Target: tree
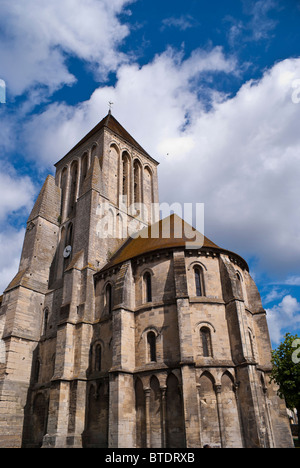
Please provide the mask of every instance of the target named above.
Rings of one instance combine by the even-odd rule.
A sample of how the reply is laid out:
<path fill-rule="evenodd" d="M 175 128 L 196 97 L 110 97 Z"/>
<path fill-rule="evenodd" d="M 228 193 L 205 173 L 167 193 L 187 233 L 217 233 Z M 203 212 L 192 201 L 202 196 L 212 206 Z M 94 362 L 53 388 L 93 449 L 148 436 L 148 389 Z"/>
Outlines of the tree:
<path fill-rule="evenodd" d="M 288 408 L 292 409 L 296 408 L 298 419 L 298 439 L 300 440 L 299 420 L 300 414 L 300 339 L 297 335 L 293 335 L 287 333 L 283 342 L 272 353 L 272 359 L 273 369 L 271 375 L 271 381 L 274 381 L 279 387 L 278 393 L 280 397 L 285 399 Z"/>

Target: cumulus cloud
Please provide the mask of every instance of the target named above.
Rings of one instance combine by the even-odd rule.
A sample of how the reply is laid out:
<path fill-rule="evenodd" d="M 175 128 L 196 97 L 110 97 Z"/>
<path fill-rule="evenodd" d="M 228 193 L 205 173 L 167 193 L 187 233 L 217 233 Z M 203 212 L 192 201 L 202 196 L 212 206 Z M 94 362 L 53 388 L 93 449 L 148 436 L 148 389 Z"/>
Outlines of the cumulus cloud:
<path fill-rule="evenodd" d="M 129 33 L 128 27 L 119 21 L 118 14 L 123 11 L 125 6 L 135 0 L 68 0 L 61 1 L 57 0 L 27 0 L 25 5 L 23 0 L 2 0 L 0 23 L 1 39 L 0 58 L 2 78 L 6 80 L 9 92 L 16 96 L 33 87 L 45 87 L 51 93 L 63 85 L 72 85 L 76 79 L 69 71 L 66 62 L 66 58 L 74 56 L 89 63 L 94 69 L 99 79 L 104 78 L 108 72 L 116 70 L 117 66 L 128 58 L 117 49 Z"/>
<path fill-rule="evenodd" d="M 33 205 L 36 194 L 36 189 L 31 179 L 27 176 L 22 176 L 18 175 L 15 169 L 9 164 L 2 164 L 0 172 L 0 186 L 1 190 L 0 205 L 0 247 L 2 254 L 0 257 L 0 295 L 15 275 L 18 269 L 25 231 L 24 228 L 17 228 L 9 223 L 10 216 L 12 222 L 17 222 L 21 219 L 26 218 Z"/>
<path fill-rule="evenodd" d="M 89 100 L 74 108 L 63 104 L 50 106 L 43 114 L 33 117 L 24 130 L 29 153 L 34 159 L 38 155 L 41 161 L 52 163 L 61 158 L 107 111 L 107 103 L 110 99 L 115 103 L 113 112 L 116 117 L 153 157 L 159 160 L 160 194 L 161 201 L 176 202 L 205 202 L 206 234 L 225 248 L 236 251 L 242 255 L 258 257 L 260 264 L 271 275 L 297 274 L 300 260 L 300 208 L 299 204 L 300 156 L 300 135 L 298 129 L 300 114 L 300 105 L 294 103 L 292 98 L 294 91 L 293 84 L 300 76 L 300 59 L 288 59 L 278 63 L 264 73 L 260 80 L 246 82 L 233 97 L 214 92 L 214 87 L 203 83 L 200 77 L 210 75 L 213 81 L 221 73 L 238 74 L 237 65 L 233 57 L 225 56 L 221 48 L 217 47 L 209 51 L 197 50 L 184 60 L 183 55 L 170 49 L 142 67 L 135 64 L 121 66 L 118 71 L 116 86 L 98 88 Z"/>
<path fill-rule="evenodd" d="M 280 290 L 279 288 L 275 287 L 273 287 L 267 294 L 263 296 L 262 300 L 263 304 L 269 304 L 269 303 L 277 301 L 287 295 L 287 291 L 285 290 Z"/>
<path fill-rule="evenodd" d="M 172 145 L 177 146 L 175 141 L 185 137 L 185 133 L 180 130 L 186 124 L 185 116 L 189 113 L 192 119 L 204 108 L 204 104 L 195 97 L 195 82 L 201 74 L 236 73 L 237 67 L 236 60 L 232 57 L 226 57 L 221 47 L 216 47 L 209 51 L 205 51 L 201 49 L 195 50 L 187 59 L 183 59 L 183 53 L 169 48 L 162 54 L 156 56 L 153 61 L 141 67 L 135 64 L 121 66 L 117 73 L 117 81 L 115 87 L 101 87 L 96 90 L 88 101 L 82 103 L 75 107 L 69 106 L 63 103 L 50 105 L 42 114 L 34 116 L 24 127 L 24 141 L 27 146 L 27 152 L 34 160 L 38 159 L 42 164 L 49 163 L 53 164 L 57 158 L 61 158 L 72 146 L 102 118 L 107 111 L 107 105 L 110 100 L 115 103 L 113 113 L 132 135 L 152 153 L 155 158 L 163 155 L 168 141 L 172 139 Z M 211 89 L 203 88 L 207 98 L 211 100 L 221 96 Z"/>
<path fill-rule="evenodd" d="M 292 332 L 299 326 L 300 322 L 300 303 L 295 298 L 290 295 L 286 295 L 279 304 L 274 306 L 271 308 L 266 310 L 269 329 L 271 339 L 275 344 L 279 344 L 286 331 Z"/>
<path fill-rule="evenodd" d="M 2 222 L 6 219 L 9 214 L 16 213 L 23 209 L 27 212 L 32 207 L 35 194 L 35 188 L 33 183 L 28 176 L 19 176 L 13 167 L 7 164 L 0 170 L 0 185 L 1 189 L 0 206 L 0 227 Z"/>
<path fill-rule="evenodd" d="M 0 244 L 1 252 L 5 252 L 5 255 L 2 254 L 0 257 L 0 294 L 4 291 L 16 274 L 18 270 L 20 259 L 23 243 L 25 233 L 25 229 L 18 230 L 12 227 L 6 227 L 0 234 Z"/>

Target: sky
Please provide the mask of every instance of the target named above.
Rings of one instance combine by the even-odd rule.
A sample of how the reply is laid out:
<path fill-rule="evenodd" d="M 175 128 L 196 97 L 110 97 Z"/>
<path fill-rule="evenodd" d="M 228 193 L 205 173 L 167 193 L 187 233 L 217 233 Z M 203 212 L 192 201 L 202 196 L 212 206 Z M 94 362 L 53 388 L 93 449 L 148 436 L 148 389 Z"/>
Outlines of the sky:
<path fill-rule="evenodd" d="M 300 335 L 300 15 L 300 0 L 185 0 L 41 0 L 0 0 L 0 164 L 0 293 L 6 288 L 18 269 L 27 218 L 46 176 L 54 173 L 54 165 L 91 129 L 108 113 L 108 102 L 113 102 L 112 114 L 159 163 L 160 202 L 205 203 L 205 235 L 223 248 L 238 253 L 248 262 L 251 274 L 258 285 L 267 314 L 272 344 L 276 348 L 286 332 Z"/>

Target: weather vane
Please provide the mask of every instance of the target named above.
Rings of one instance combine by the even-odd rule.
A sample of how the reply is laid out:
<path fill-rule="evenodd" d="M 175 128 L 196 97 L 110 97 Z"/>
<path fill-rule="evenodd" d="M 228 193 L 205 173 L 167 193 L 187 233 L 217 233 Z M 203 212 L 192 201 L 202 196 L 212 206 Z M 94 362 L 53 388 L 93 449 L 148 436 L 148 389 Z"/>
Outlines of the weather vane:
<path fill-rule="evenodd" d="M 115 104 L 113 102 L 109 101 L 109 113 L 111 113 L 113 104 Z"/>

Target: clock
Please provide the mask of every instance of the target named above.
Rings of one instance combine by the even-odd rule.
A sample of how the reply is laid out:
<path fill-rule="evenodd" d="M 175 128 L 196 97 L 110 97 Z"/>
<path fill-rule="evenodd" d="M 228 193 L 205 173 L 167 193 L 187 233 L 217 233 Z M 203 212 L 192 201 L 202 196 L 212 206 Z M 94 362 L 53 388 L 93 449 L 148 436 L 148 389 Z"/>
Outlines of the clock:
<path fill-rule="evenodd" d="M 69 257 L 72 251 L 72 248 L 69 244 L 64 250 L 63 255 L 65 259 Z"/>

